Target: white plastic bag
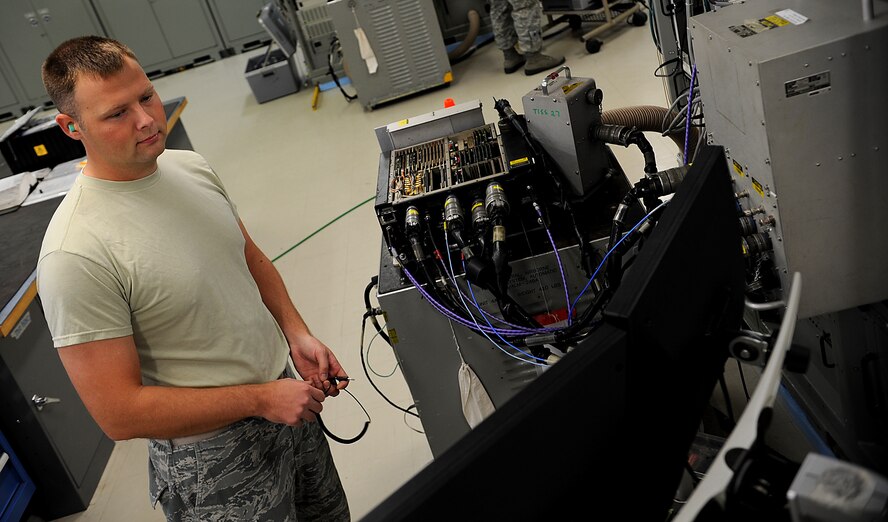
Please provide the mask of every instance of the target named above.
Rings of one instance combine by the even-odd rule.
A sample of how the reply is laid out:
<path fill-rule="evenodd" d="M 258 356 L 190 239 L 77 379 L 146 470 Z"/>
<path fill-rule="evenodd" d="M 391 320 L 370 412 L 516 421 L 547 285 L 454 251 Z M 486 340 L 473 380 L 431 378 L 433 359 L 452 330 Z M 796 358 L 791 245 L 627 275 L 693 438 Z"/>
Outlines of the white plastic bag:
<path fill-rule="evenodd" d="M 482 422 L 485 418 L 494 412 L 495 408 L 482 383 L 470 366 L 463 360 L 458 372 L 458 376 L 462 406 L 465 418 L 472 429 Z"/>

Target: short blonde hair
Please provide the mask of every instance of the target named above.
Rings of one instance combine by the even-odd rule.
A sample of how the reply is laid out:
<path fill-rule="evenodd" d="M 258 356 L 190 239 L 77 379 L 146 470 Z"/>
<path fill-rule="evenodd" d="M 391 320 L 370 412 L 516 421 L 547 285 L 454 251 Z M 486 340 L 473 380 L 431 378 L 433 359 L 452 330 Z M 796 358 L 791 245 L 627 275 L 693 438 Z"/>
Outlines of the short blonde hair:
<path fill-rule="evenodd" d="M 42 79 L 47 93 L 61 113 L 77 118 L 77 109 L 74 99 L 74 92 L 78 76 L 82 74 L 95 77 L 104 78 L 120 71 L 124 65 L 124 58 L 128 57 L 137 60 L 136 56 L 130 48 L 115 40 L 97 36 L 84 36 L 68 40 L 59 45 L 45 60 L 42 67 Z"/>

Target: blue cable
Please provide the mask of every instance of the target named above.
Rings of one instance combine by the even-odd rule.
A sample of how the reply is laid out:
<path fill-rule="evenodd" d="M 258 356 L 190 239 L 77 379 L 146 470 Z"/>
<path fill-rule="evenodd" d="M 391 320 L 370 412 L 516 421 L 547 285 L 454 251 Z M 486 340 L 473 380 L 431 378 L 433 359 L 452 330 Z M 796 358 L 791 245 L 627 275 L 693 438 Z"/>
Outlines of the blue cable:
<path fill-rule="evenodd" d="M 669 201 L 664 201 L 652 210 L 640 220 L 607 252 L 589 280 L 577 297 L 572 306 L 575 310 L 577 304 L 608 259 L 615 249 L 641 225 L 653 214 L 666 205 Z"/>
<path fill-rule="evenodd" d="M 686 127 L 684 147 L 684 161 L 686 165 L 688 162 L 688 149 L 689 131 L 691 123 L 691 113 L 693 96 L 693 92 L 697 68 L 695 63 L 692 68 L 692 74 L 688 94 L 686 121 Z"/>
<path fill-rule="evenodd" d="M 565 274 L 562 261 L 552 235 L 545 223 L 541 210 L 535 202 L 534 207 L 539 217 L 539 222 L 543 227 L 548 237 L 558 264 L 566 300 L 567 312 L 567 324 L 572 325 L 572 308 Z"/>
<path fill-rule="evenodd" d="M 485 332 L 478 323 L 475 317 L 471 312 L 468 307 L 460 291 L 460 298 L 464 306 L 478 329 L 485 337 L 502 351 L 508 355 L 521 361 L 540 366 L 548 366 L 522 359 L 506 351 Z M 482 315 L 488 325 L 497 336 L 505 343 L 517 351 L 533 359 L 545 362 L 545 359 L 538 358 L 519 349 L 507 341 L 505 339 L 486 317 Z M 451 274 L 455 274 L 453 267 L 447 234 L 447 226 L 445 221 L 444 229 L 445 243 L 445 251 L 446 249 Z M 475 298 L 471 283 L 467 280 L 467 285 L 475 305 L 480 309 L 480 306 Z M 465 273 L 465 262 L 463 259 L 463 268 Z"/>
<path fill-rule="evenodd" d="M 818 433 L 798 403 L 790 392 L 783 383 L 779 384 L 778 395 L 785 403 L 795 424 L 803 433 L 814 448 L 816 452 L 822 455 L 836 458 L 835 454 Z"/>
<path fill-rule="evenodd" d="M 539 358 L 529 353 L 525 352 L 507 341 L 507 340 L 500 335 L 497 329 L 492 326 L 489 321 L 485 318 L 488 324 L 493 330 L 496 335 L 507 345 L 526 356 L 538 361 L 546 362 L 546 359 Z M 471 296 L 474 302 L 477 304 L 477 300 L 474 294 L 471 283 L 467 281 L 467 285 Z M 532 363 L 531 361 L 525 361 L 540 366 L 548 366 L 545 364 Z M 487 338 L 490 339 L 492 343 L 493 339 Z"/>

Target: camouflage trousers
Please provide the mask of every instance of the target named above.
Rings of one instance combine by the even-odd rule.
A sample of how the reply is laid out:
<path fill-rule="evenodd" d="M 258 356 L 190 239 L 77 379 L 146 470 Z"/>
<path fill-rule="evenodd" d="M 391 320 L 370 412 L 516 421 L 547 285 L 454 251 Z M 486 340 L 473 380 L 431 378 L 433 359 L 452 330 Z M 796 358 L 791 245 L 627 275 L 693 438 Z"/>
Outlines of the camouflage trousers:
<path fill-rule="evenodd" d="M 350 516 L 347 500 L 331 455 L 327 441 L 317 423 L 303 423 L 297 427 L 274 424 L 263 419 L 249 418 L 235 423 L 217 435 L 198 442 L 176 446 L 165 440 L 149 440 L 149 494 L 153 507 L 160 503 L 168 521 L 195 522 L 248 521 L 349 521 Z"/>
<path fill-rule="evenodd" d="M 490 0 L 490 15 L 496 43 L 499 50 L 506 50 L 514 47 L 517 42 L 520 53 L 524 54 L 541 52 L 542 46 L 542 10 L 539 0 Z"/>

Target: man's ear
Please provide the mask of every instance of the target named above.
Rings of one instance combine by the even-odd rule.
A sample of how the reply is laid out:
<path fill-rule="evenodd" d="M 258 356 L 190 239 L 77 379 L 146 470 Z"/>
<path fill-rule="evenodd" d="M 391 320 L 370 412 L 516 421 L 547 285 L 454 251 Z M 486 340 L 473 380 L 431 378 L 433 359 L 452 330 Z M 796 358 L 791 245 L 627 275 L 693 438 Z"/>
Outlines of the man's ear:
<path fill-rule="evenodd" d="M 60 113 L 55 118 L 55 120 L 64 133 L 71 138 L 80 141 L 81 137 L 78 126 L 72 117 L 66 114 Z"/>

